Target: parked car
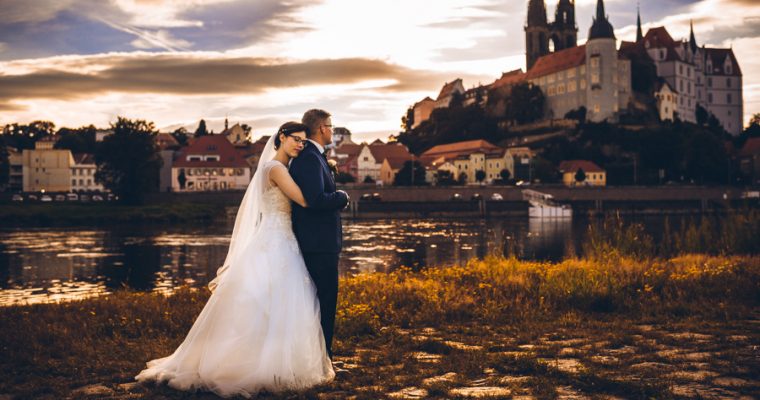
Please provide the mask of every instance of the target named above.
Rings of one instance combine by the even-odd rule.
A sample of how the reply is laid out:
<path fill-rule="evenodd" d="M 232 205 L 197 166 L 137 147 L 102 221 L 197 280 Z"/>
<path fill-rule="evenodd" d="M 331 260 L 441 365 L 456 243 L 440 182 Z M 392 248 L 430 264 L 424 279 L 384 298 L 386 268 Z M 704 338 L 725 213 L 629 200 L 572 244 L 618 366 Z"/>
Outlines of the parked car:
<path fill-rule="evenodd" d="M 66 200 L 66 196 L 62 194 L 59 194 L 55 196 L 54 200 L 58 202 L 64 201 Z"/>
<path fill-rule="evenodd" d="M 455 193 L 451 196 L 450 200 L 454 200 L 459 201 L 457 200 L 462 200 L 462 195 L 459 193 Z"/>
<path fill-rule="evenodd" d="M 117 196 L 112 193 L 108 193 L 107 196 L 107 200 L 110 201 L 119 200 L 119 197 Z"/>
<path fill-rule="evenodd" d="M 52 202 L 53 199 L 52 198 L 50 195 L 42 195 L 40 199 L 40 201 L 45 202 Z"/>
<path fill-rule="evenodd" d="M 372 195 L 372 201 L 381 201 L 382 199 L 381 195 L 377 192 L 374 192 Z"/>
<path fill-rule="evenodd" d="M 490 199 L 490 200 L 495 201 L 502 201 L 504 200 L 503 196 L 499 193 L 493 193 Z"/>
<path fill-rule="evenodd" d="M 79 200 L 82 202 L 89 202 L 90 200 L 90 196 L 86 194 L 82 194 L 79 196 Z"/>
<path fill-rule="evenodd" d="M 67 193 L 66 195 L 66 199 L 69 201 L 78 201 L 79 199 L 79 195 L 76 193 Z"/>
<path fill-rule="evenodd" d="M 27 200 L 31 201 L 35 201 L 39 200 L 39 197 L 35 194 L 28 194 L 27 196 Z"/>
<path fill-rule="evenodd" d="M 23 202 L 23 196 L 19 194 L 14 194 L 12 197 L 12 201 L 17 202 Z"/>
<path fill-rule="evenodd" d="M 471 196 L 471 200 L 476 201 L 478 201 L 482 199 L 482 195 L 479 193 L 475 193 Z"/>
<path fill-rule="evenodd" d="M 104 201 L 104 198 L 100 195 L 93 195 L 92 198 L 93 201 L 98 201 L 96 202 Z"/>

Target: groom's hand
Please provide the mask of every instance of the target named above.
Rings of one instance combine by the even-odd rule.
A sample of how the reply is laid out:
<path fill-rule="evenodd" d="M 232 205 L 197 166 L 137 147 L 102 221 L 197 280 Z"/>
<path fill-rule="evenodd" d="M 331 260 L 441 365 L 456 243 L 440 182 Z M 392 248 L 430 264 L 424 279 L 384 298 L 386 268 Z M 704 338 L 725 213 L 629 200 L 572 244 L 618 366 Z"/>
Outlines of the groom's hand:
<path fill-rule="evenodd" d="M 345 197 L 345 205 L 341 208 L 346 208 L 349 206 L 350 202 L 350 198 L 348 194 L 348 193 L 343 190 L 337 190 L 336 192 L 342 193 Z"/>

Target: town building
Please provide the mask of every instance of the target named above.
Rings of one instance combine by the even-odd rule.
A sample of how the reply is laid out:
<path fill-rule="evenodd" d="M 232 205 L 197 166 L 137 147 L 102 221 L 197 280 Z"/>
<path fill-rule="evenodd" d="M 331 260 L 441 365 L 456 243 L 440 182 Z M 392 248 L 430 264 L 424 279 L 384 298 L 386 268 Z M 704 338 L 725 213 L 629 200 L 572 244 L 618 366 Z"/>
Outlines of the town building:
<path fill-rule="evenodd" d="M 35 149 L 25 149 L 22 153 L 22 160 L 23 182 L 22 187 L 24 192 L 35 192 L 39 191 L 54 192 L 67 192 L 71 190 L 72 168 L 74 164 L 74 159 L 70 151 L 66 149 L 54 149 L 56 138 L 52 136 L 47 136 L 35 142 Z"/>
<path fill-rule="evenodd" d="M 161 167 L 159 171 L 159 192 L 170 192 L 172 189 L 171 185 L 173 161 L 175 156 L 179 150 L 180 146 L 178 141 L 170 133 L 159 133 L 154 136 L 154 141 L 158 147 L 159 155 L 162 161 Z"/>
<path fill-rule="evenodd" d="M 463 84 L 462 79 L 458 78 L 453 81 L 446 83 L 442 88 L 436 100 L 427 97 L 413 106 L 414 120 L 411 128 L 415 128 L 425 121 L 429 119 L 433 110 L 437 108 L 447 108 L 449 106 L 456 96 L 462 96 L 463 103 L 465 90 Z"/>
<path fill-rule="evenodd" d="M 562 161 L 558 169 L 562 177 L 562 183 L 569 187 L 580 186 L 606 186 L 606 171 L 591 161 L 583 160 L 568 160 L 566 161 Z M 578 181 L 577 176 L 580 170 L 584 172 L 580 175 L 585 175 L 585 179 Z"/>
<path fill-rule="evenodd" d="M 744 176 L 746 176 L 752 184 L 760 183 L 760 137 L 755 137 L 753 138 L 749 138 L 739 152 L 738 157 L 740 170 Z"/>
<path fill-rule="evenodd" d="M 675 121 L 676 110 L 678 106 L 677 102 L 678 94 L 665 80 L 661 80 L 658 84 L 657 88 L 654 93 L 655 100 L 656 100 L 659 117 L 661 121 Z"/>
<path fill-rule="evenodd" d="M 71 167 L 71 187 L 69 191 L 74 192 L 83 192 L 104 191 L 104 187 L 95 181 L 95 175 L 97 168 L 94 155 L 87 153 L 79 153 L 73 155 L 74 163 Z"/>
<path fill-rule="evenodd" d="M 249 183 L 252 175 L 250 167 L 246 159 L 224 135 L 205 135 L 197 138 L 179 152 L 173 163 L 171 185 L 172 191 L 179 192 L 230 190 L 244 190 Z"/>
<path fill-rule="evenodd" d="M 665 27 L 656 27 L 651 29 L 644 35 L 638 34 L 636 42 L 622 42 L 621 47 L 628 54 L 645 55 L 645 60 L 655 64 L 657 77 L 665 80 L 676 95 L 676 108 L 672 118 L 697 123 L 697 110 L 700 106 L 718 119 L 725 130 L 735 136 L 743 131 L 743 76 L 737 59 L 732 49 L 700 47 L 697 42 L 692 24 L 688 40 L 674 40 Z M 638 31 L 641 32 L 640 17 L 638 23 Z"/>
<path fill-rule="evenodd" d="M 234 145 L 239 145 L 244 144 L 248 142 L 250 132 L 250 128 L 246 129 L 238 123 L 237 123 L 231 127 L 228 126 L 228 121 L 225 117 L 225 121 L 224 130 L 220 133 L 224 137 Z"/>
<path fill-rule="evenodd" d="M 501 171 L 506 169 L 511 177 L 523 174 L 522 164 L 529 165 L 532 154 L 529 148 L 523 147 L 505 149 L 483 140 L 466 141 L 434 146 L 421 154 L 420 159 L 423 164 L 432 171 L 433 175 L 441 171 L 446 171 L 451 174 L 454 180 L 469 184 L 475 184 L 482 183 L 489 184 L 501 179 Z M 478 180 L 478 171 L 482 171 L 484 175 L 482 180 Z"/>
<path fill-rule="evenodd" d="M 23 190 L 23 159 L 22 152 L 13 147 L 9 146 L 6 149 L 8 154 L 9 168 L 9 177 L 7 187 L 9 191 L 16 192 Z"/>

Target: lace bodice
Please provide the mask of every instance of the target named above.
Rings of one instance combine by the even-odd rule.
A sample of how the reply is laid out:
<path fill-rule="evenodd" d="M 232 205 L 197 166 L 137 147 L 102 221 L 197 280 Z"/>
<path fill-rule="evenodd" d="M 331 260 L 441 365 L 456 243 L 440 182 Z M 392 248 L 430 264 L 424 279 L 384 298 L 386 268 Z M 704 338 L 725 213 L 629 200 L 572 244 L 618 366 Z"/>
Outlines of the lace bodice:
<path fill-rule="evenodd" d="M 261 209 L 263 216 L 267 216 L 269 214 L 286 214 L 288 218 L 290 218 L 291 208 L 291 202 L 277 186 L 272 184 L 268 177 L 272 168 L 284 168 L 286 167 L 274 159 L 265 164 L 264 169 L 267 177 L 265 190 L 263 196 L 263 203 Z"/>

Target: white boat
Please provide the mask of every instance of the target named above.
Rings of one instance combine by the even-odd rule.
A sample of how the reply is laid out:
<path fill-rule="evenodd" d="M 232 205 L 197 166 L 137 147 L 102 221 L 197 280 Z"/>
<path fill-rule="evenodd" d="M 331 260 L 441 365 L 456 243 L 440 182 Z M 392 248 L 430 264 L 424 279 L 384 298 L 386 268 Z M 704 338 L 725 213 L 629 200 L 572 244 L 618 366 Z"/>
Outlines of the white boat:
<path fill-rule="evenodd" d="M 572 218 L 572 209 L 569 205 L 557 203 L 551 194 L 543 193 L 530 189 L 522 190 L 523 199 L 530 203 L 529 212 L 529 218 Z"/>

